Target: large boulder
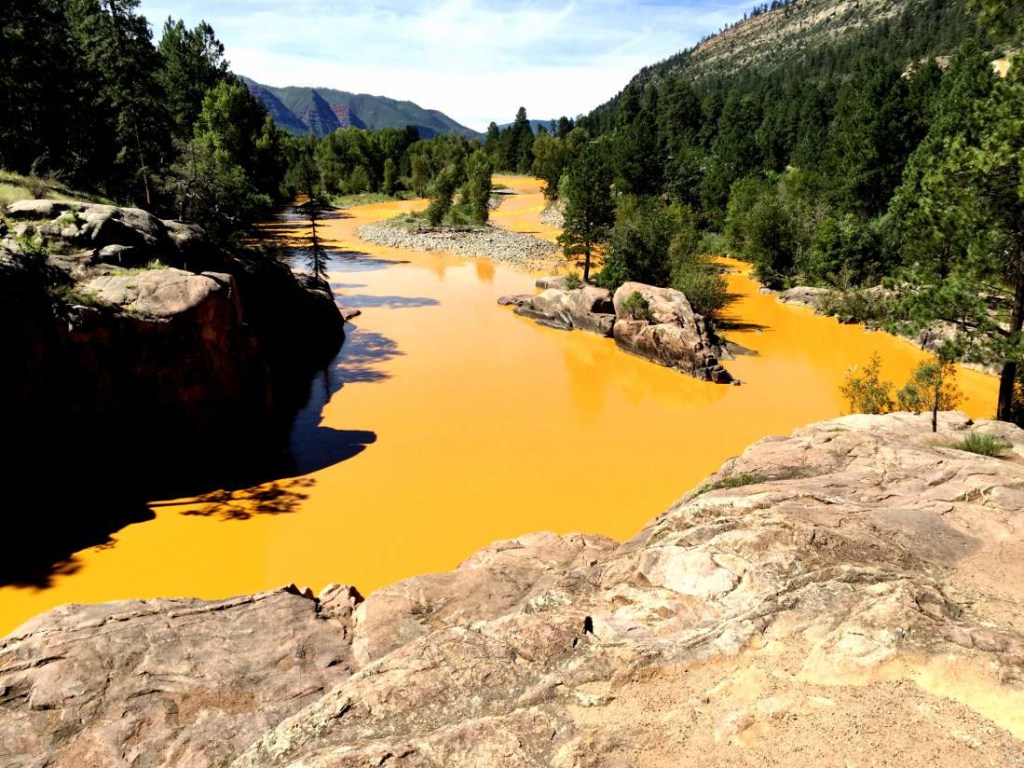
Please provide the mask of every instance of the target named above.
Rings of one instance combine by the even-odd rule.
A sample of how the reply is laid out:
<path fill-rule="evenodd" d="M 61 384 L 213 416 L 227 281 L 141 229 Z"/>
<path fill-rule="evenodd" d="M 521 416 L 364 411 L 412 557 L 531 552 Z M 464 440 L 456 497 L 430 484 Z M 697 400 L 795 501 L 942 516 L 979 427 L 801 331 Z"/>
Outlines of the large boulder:
<path fill-rule="evenodd" d="M 514 313 L 532 319 L 542 325 L 563 330 L 570 330 L 574 328 L 569 295 L 567 291 L 551 288 L 544 291 L 540 294 L 516 306 Z"/>
<path fill-rule="evenodd" d="M 674 289 L 656 287 L 634 282 L 626 282 L 617 289 L 613 298 L 616 319 L 613 330 L 615 341 L 620 348 L 701 379 L 717 383 L 730 383 L 732 378 L 719 361 L 723 353 L 717 338 L 709 331 L 702 316 L 695 313 L 684 294 Z M 639 304 L 644 309 L 640 312 L 630 306 L 633 295 L 641 297 Z"/>
<path fill-rule="evenodd" d="M 517 295 L 503 296 L 498 299 L 498 304 L 516 306 L 515 313 L 533 319 L 543 325 L 564 330 L 580 329 L 606 336 L 611 336 L 615 318 L 611 294 L 605 289 L 588 285 L 570 290 L 550 286 L 538 295 Z M 538 284 L 564 285 L 564 278 L 540 278 Z"/>
<path fill-rule="evenodd" d="M 779 302 L 798 304 L 806 306 L 816 311 L 821 309 L 823 303 L 830 293 L 830 289 L 814 286 L 796 286 L 781 292 L 778 296 Z"/>
<path fill-rule="evenodd" d="M 13 768 L 38 765 L 121 766 L 220 766 L 301 706 L 312 703 L 353 671 L 350 642 L 353 609 L 362 598 L 351 588 L 334 587 L 315 601 L 292 588 L 225 601 L 171 600 L 136 600 L 97 606 L 63 607 L 20 627 L 0 645 L 0 764 Z"/>
<path fill-rule="evenodd" d="M 608 290 L 590 285 L 584 285 L 569 292 L 569 306 L 574 328 L 591 332 L 603 336 L 611 336 L 614 323 L 614 308 L 611 294 Z"/>
<path fill-rule="evenodd" d="M 101 301 L 134 313 L 155 317 L 169 317 L 194 310 L 203 303 L 211 300 L 214 294 L 222 291 L 225 298 L 235 294 L 233 280 L 230 275 L 213 273 L 195 274 L 182 270 L 170 268 L 162 268 L 126 275 L 111 275 L 97 277 L 83 284 L 83 289 L 93 294 Z"/>

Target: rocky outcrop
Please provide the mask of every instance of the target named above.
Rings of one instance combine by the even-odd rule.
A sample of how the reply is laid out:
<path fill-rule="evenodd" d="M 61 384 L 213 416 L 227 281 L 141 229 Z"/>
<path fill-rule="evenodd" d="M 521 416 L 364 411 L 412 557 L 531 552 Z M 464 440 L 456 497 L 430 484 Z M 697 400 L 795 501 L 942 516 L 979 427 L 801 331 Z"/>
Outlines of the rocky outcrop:
<path fill-rule="evenodd" d="M 818 310 L 822 308 L 824 300 L 827 298 L 831 291 L 826 288 L 811 286 L 797 286 L 783 291 L 778 294 L 778 299 L 780 302 L 798 304 L 806 306 L 814 310 Z"/>
<path fill-rule="evenodd" d="M 610 291 L 590 285 L 585 285 L 569 290 L 566 278 L 556 276 L 537 279 L 537 286 L 544 289 L 539 295 L 526 294 L 500 297 L 497 302 L 501 305 L 512 305 L 516 314 L 530 318 L 543 325 L 564 330 L 585 330 L 603 336 L 611 336 L 615 318 Z"/>
<path fill-rule="evenodd" d="M 105 506 L 132 484 L 146 484 L 142 476 L 170 476 L 183 465 L 203 471 L 230 456 L 242 462 L 261 452 L 273 453 L 286 431 L 289 415 L 308 390 L 309 375 L 333 356 L 343 337 L 343 321 L 327 285 L 305 283 L 272 256 L 244 252 L 230 254 L 211 246 L 199 226 L 161 220 L 146 211 L 97 204 L 36 200 L 13 203 L 7 208 L 6 237 L 0 238 L 0 355 L 6 366 L 0 389 L 6 445 L 18 447 L 14 474 L 42 466 L 68 480 L 55 490 L 76 496 L 75 505 L 99 493 Z M 69 439 L 83 441 L 82 450 L 66 450 Z M 106 476 L 115 466 L 119 482 L 112 484 Z"/>
<path fill-rule="evenodd" d="M 566 277 L 553 276 L 538 278 L 537 287 L 543 289 L 541 293 L 503 296 L 498 299 L 499 305 L 515 307 L 514 312 L 546 326 L 564 330 L 578 329 L 614 338 L 620 348 L 701 379 L 717 383 L 729 383 L 734 380 L 718 360 L 727 353 L 723 343 L 709 329 L 703 317 L 694 312 L 684 294 L 673 289 L 656 287 L 634 282 L 626 282 L 612 295 L 608 290 L 585 284 L 570 291 Z M 634 302 L 628 302 L 635 293 L 640 298 Z"/>
<path fill-rule="evenodd" d="M 694 313 L 685 295 L 675 289 L 661 288 L 628 281 L 617 289 L 613 298 L 616 319 L 613 331 L 616 344 L 621 348 L 700 379 L 718 383 L 729 383 L 733 378 L 719 362 L 722 352 L 720 344 L 708 329 L 703 317 Z"/>
<path fill-rule="evenodd" d="M 599 536 L 538 534 L 490 545 L 450 573 L 418 577 L 378 590 L 363 602 L 352 590 L 332 586 L 316 599 L 285 591 L 220 603 L 149 601 L 59 609 L 26 624 L 0 643 L 0 763 L 14 767 L 38 765 L 416 766 L 605 766 L 806 765 L 1007 766 L 1024 764 L 1024 492 L 1024 431 L 944 413 L 936 436 L 923 416 L 844 417 L 762 441 L 732 460 L 624 545 Z M 970 430 L 1007 440 L 1004 458 L 985 458 L 950 447 Z"/>

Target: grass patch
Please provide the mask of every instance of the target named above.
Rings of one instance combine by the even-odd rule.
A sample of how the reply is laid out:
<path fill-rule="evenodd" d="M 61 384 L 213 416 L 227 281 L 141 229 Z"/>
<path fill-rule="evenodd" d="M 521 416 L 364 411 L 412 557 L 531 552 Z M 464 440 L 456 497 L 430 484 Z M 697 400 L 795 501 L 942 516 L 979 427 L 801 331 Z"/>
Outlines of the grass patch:
<path fill-rule="evenodd" d="M 128 276 L 159 269 L 163 269 L 167 266 L 157 259 L 153 259 L 146 264 L 142 266 L 130 268 L 116 268 L 111 272 L 111 276 Z"/>
<path fill-rule="evenodd" d="M 950 446 L 956 449 L 988 457 L 1001 457 L 1004 452 L 1012 448 L 1012 443 L 989 434 L 977 433 L 970 433 L 961 440 Z"/>
<path fill-rule="evenodd" d="M 112 306 L 91 292 L 84 290 L 73 284 L 66 284 L 49 287 L 48 292 L 51 299 L 55 304 L 67 306 L 79 306 L 97 308 L 106 308 Z"/>
<path fill-rule="evenodd" d="M 694 492 L 694 497 L 716 490 L 723 489 L 731 489 L 759 483 L 766 481 L 767 477 L 758 473 L 743 472 L 732 475 L 728 475 L 714 482 L 702 485 Z"/>
<path fill-rule="evenodd" d="M 5 170 L 0 170 L 0 203 L 7 204 L 20 200 L 33 199 L 39 197 L 47 199 L 74 199 L 90 202 L 109 204 L 114 203 L 110 199 L 94 194 L 72 189 L 54 176 L 41 177 L 35 176 L 28 176 Z"/>
<path fill-rule="evenodd" d="M 387 224 L 394 227 L 404 229 L 411 232 L 416 231 L 427 226 L 426 214 L 423 212 L 408 212 L 389 220 Z"/>

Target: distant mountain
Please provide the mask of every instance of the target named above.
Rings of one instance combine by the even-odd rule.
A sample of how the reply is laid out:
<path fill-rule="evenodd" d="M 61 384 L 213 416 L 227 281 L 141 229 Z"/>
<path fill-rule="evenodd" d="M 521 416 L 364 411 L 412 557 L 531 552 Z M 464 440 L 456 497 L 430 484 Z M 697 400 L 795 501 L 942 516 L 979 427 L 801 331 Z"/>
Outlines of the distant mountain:
<path fill-rule="evenodd" d="M 412 102 L 323 88 L 293 87 L 273 87 L 260 84 L 248 78 L 242 77 L 250 92 L 261 101 L 279 127 L 295 135 L 304 135 L 310 132 L 322 137 L 341 127 L 354 127 L 372 130 L 387 127 L 403 128 L 408 125 L 416 126 L 422 138 L 453 133 L 473 138 L 482 138 L 481 134 L 455 121 L 439 111 L 425 109 Z"/>

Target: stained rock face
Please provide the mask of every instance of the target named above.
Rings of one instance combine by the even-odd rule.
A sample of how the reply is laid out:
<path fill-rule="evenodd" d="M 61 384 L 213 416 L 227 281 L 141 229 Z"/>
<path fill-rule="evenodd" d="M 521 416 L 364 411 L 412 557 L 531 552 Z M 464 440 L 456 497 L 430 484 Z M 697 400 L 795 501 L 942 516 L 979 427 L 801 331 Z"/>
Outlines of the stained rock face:
<path fill-rule="evenodd" d="M 35 619 L 0 642 L 0 765 L 141 765 L 326 766 L 628 766 L 899 765 L 903 766 L 1024 765 L 1024 432 L 1008 425 L 944 413 L 936 436 L 925 417 L 895 414 L 825 421 L 751 446 L 622 546 L 598 536 L 537 534 L 488 546 L 450 573 L 417 577 L 379 590 L 362 602 L 350 589 L 331 587 L 317 599 L 281 592 L 222 603 L 154 601 L 59 609 Z M 949 447 L 971 429 L 1010 441 L 1004 458 L 981 457 Z"/>
<path fill-rule="evenodd" d="M 684 294 L 671 288 L 660 288 L 628 281 L 617 289 L 613 298 L 616 319 L 613 330 L 615 341 L 620 348 L 701 379 L 718 383 L 730 383 L 732 378 L 719 361 L 723 350 L 709 331 L 703 317 L 694 313 Z M 630 312 L 627 302 L 634 294 L 638 294 L 647 306 L 646 317 L 638 317 Z"/>
<path fill-rule="evenodd" d="M 0 240 L 0 355 L 10 366 L 0 386 L 8 439 L 24 453 L 27 466 L 50 454 L 49 446 L 69 434 L 85 434 L 110 465 L 139 456 L 137 444 L 118 454 L 125 434 L 137 434 L 142 423 L 156 450 L 166 448 L 166 456 L 189 456 L 206 446 L 223 455 L 236 432 L 242 445 L 272 443 L 292 399 L 291 388 L 305 391 L 309 380 L 291 384 L 329 359 L 343 339 L 343 320 L 327 286 L 301 283 L 288 268 L 271 260 L 240 257 L 211 247 L 199 226 L 162 220 L 143 210 L 77 202 L 32 200 L 13 203 L 6 209 L 15 235 Z M 186 452 L 174 448 L 181 442 L 190 443 Z M 160 465 L 159 457 L 150 455 L 150 464 Z M 96 474 L 83 467 L 80 476 Z"/>

